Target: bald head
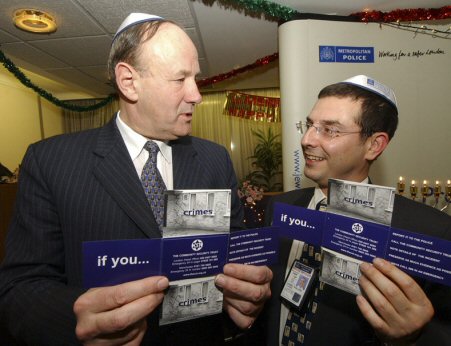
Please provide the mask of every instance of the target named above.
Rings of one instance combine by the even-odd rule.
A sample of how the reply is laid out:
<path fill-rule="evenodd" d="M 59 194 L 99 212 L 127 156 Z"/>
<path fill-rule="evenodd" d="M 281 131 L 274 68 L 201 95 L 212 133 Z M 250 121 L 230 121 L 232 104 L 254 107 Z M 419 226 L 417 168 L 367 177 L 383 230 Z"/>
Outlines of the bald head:
<path fill-rule="evenodd" d="M 159 30 L 160 26 L 165 26 L 176 27 L 181 37 L 185 37 L 191 41 L 182 28 L 172 21 L 162 19 L 157 21 L 148 21 L 133 26 L 123 31 L 115 37 L 110 50 L 108 62 L 108 74 L 111 84 L 118 90 L 116 82 L 115 68 L 118 62 L 125 62 L 138 69 L 139 69 L 137 61 L 142 44 L 152 39 Z"/>
<path fill-rule="evenodd" d="M 191 134 L 191 121 L 195 105 L 201 102 L 201 96 L 197 87 L 196 78 L 200 71 L 196 47 L 184 30 L 174 23 L 158 21 L 150 23 L 151 27 L 143 31 L 141 26 L 150 25 L 146 23 L 131 28 L 116 38 L 118 42 L 122 39 L 122 35 L 129 35 L 129 31 L 139 30 L 139 44 L 134 51 L 133 59 L 116 61 L 114 71 L 116 86 L 120 94 L 120 117 L 126 124 L 136 132 L 148 138 L 165 141 L 172 140 Z"/>
<path fill-rule="evenodd" d="M 188 73 L 180 60 L 180 55 L 182 54 L 195 64 L 188 69 L 196 74 L 199 72 L 197 49 L 185 31 L 173 23 L 167 22 L 161 24 L 158 29 L 154 34 L 151 39 L 146 40 L 141 46 L 140 53 L 136 60 L 136 64 L 135 68 L 142 73 L 152 73 L 152 70 L 157 69 L 165 68 L 166 72 L 172 75 Z"/>

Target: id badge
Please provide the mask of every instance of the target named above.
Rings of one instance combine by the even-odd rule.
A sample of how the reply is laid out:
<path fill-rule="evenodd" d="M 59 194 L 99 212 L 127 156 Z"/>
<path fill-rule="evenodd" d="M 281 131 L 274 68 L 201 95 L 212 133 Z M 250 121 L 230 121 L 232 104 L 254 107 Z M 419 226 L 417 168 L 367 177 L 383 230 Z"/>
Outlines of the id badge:
<path fill-rule="evenodd" d="M 302 306 L 312 287 L 314 282 L 317 275 L 317 269 L 309 266 L 302 263 L 298 260 L 295 260 L 292 265 L 291 269 L 285 282 L 280 296 L 283 300 L 287 302 L 291 305 L 298 309 L 300 309 Z"/>

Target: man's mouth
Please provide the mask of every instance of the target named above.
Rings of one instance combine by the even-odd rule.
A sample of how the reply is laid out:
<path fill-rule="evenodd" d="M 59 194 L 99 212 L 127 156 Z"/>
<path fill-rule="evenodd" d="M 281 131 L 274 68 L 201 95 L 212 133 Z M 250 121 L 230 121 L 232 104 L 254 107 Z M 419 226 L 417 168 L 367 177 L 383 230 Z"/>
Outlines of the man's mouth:
<path fill-rule="evenodd" d="M 324 159 L 324 158 L 312 155 L 306 154 L 304 155 L 305 159 L 313 161 L 323 161 Z"/>
<path fill-rule="evenodd" d="M 192 114 L 191 112 L 188 112 L 184 113 L 180 113 L 179 116 L 181 116 L 185 119 L 187 120 L 191 120 L 192 118 Z"/>

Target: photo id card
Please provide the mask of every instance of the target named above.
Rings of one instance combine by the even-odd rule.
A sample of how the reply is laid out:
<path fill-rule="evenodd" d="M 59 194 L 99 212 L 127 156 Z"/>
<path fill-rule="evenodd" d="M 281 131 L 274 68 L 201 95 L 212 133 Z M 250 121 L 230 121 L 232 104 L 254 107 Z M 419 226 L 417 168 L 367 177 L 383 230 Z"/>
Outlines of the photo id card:
<path fill-rule="evenodd" d="M 300 262 L 299 260 L 295 260 L 292 265 L 291 269 L 285 282 L 281 294 L 281 299 L 287 302 L 291 305 L 298 309 L 301 308 L 310 290 L 313 285 L 314 280 L 317 274 L 317 270 Z"/>

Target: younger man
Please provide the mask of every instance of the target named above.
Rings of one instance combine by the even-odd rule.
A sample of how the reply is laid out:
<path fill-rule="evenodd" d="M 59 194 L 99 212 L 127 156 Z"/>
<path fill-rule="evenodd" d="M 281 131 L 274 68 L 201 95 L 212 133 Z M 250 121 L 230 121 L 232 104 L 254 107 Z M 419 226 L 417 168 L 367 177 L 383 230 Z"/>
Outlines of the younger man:
<path fill-rule="evenodd" d="M 268 345 L 365 345 L 396 344 L 407 345 L 426 339 L 434 342 L 429 344 L 443 344 L 449 341 L 450 325 L 432 330 L 437 324 L 428 323 L 434 315 L 434 308 L 442 308 L 443 314 L 436 313 L 437 319 L 451 316 L 445 300 L 449 301 L 449 288 L 441 287 L 437 292 L 448 291 L 448 298 L 444 295 L 433 308 L 430 299 L 436 294 L 437 285 L 430 285 L 428 295 L 411 277 L 383 259 L 374 259 L 373 264 L 365 263 L 360 266 L 362 275 L 359 282 L 363 294 L 357 297 L 328 285 L 321 285 L 318 302 L 312 302 L 308 310 L 295 311 L 280 303 L 279 297 L 284 281 L 293 261 L 314 248 L 302 242 L 285 240 L 281 242 L 280 266 L 274 268 L 274 278 L 272 287 L 273 297 L 267 312 L 270 326 L 268 330 Z M 306 120 L 298 123 L 297 127 L 303 135 L 301 144 L 305 159 L 305 175 L 316 183 L 317 187 L 291 191 L 276 197 L 271 202 L 280 202 L 315 209 L 325 203 L 328 190 L 328 179 L 333 178 L 368 183 L 371 164 L 381 155 L 396 131 L 398 120 L 397 102 L 393 91 L 388 87 L 369 77 L 360 75 L 326 87 L 319 92 L 318 100 Z M 411 210 L 418 208 L 417 203 L 397 197 L 403 207 L 393 216 L 392 225 L 398 228 L 444 236 L 446 231 L 439 224 L 451 228 L 450 218 L 431 208 L 427 216 L 421 217 Z M 273 204 L 270 204 L 266 212 L 266 223 L 271 223 Z M 434 216 L 434 225 L 420 226 L 421 221 Z M 409 223 L 413 217 L 416 221 Z"/>

